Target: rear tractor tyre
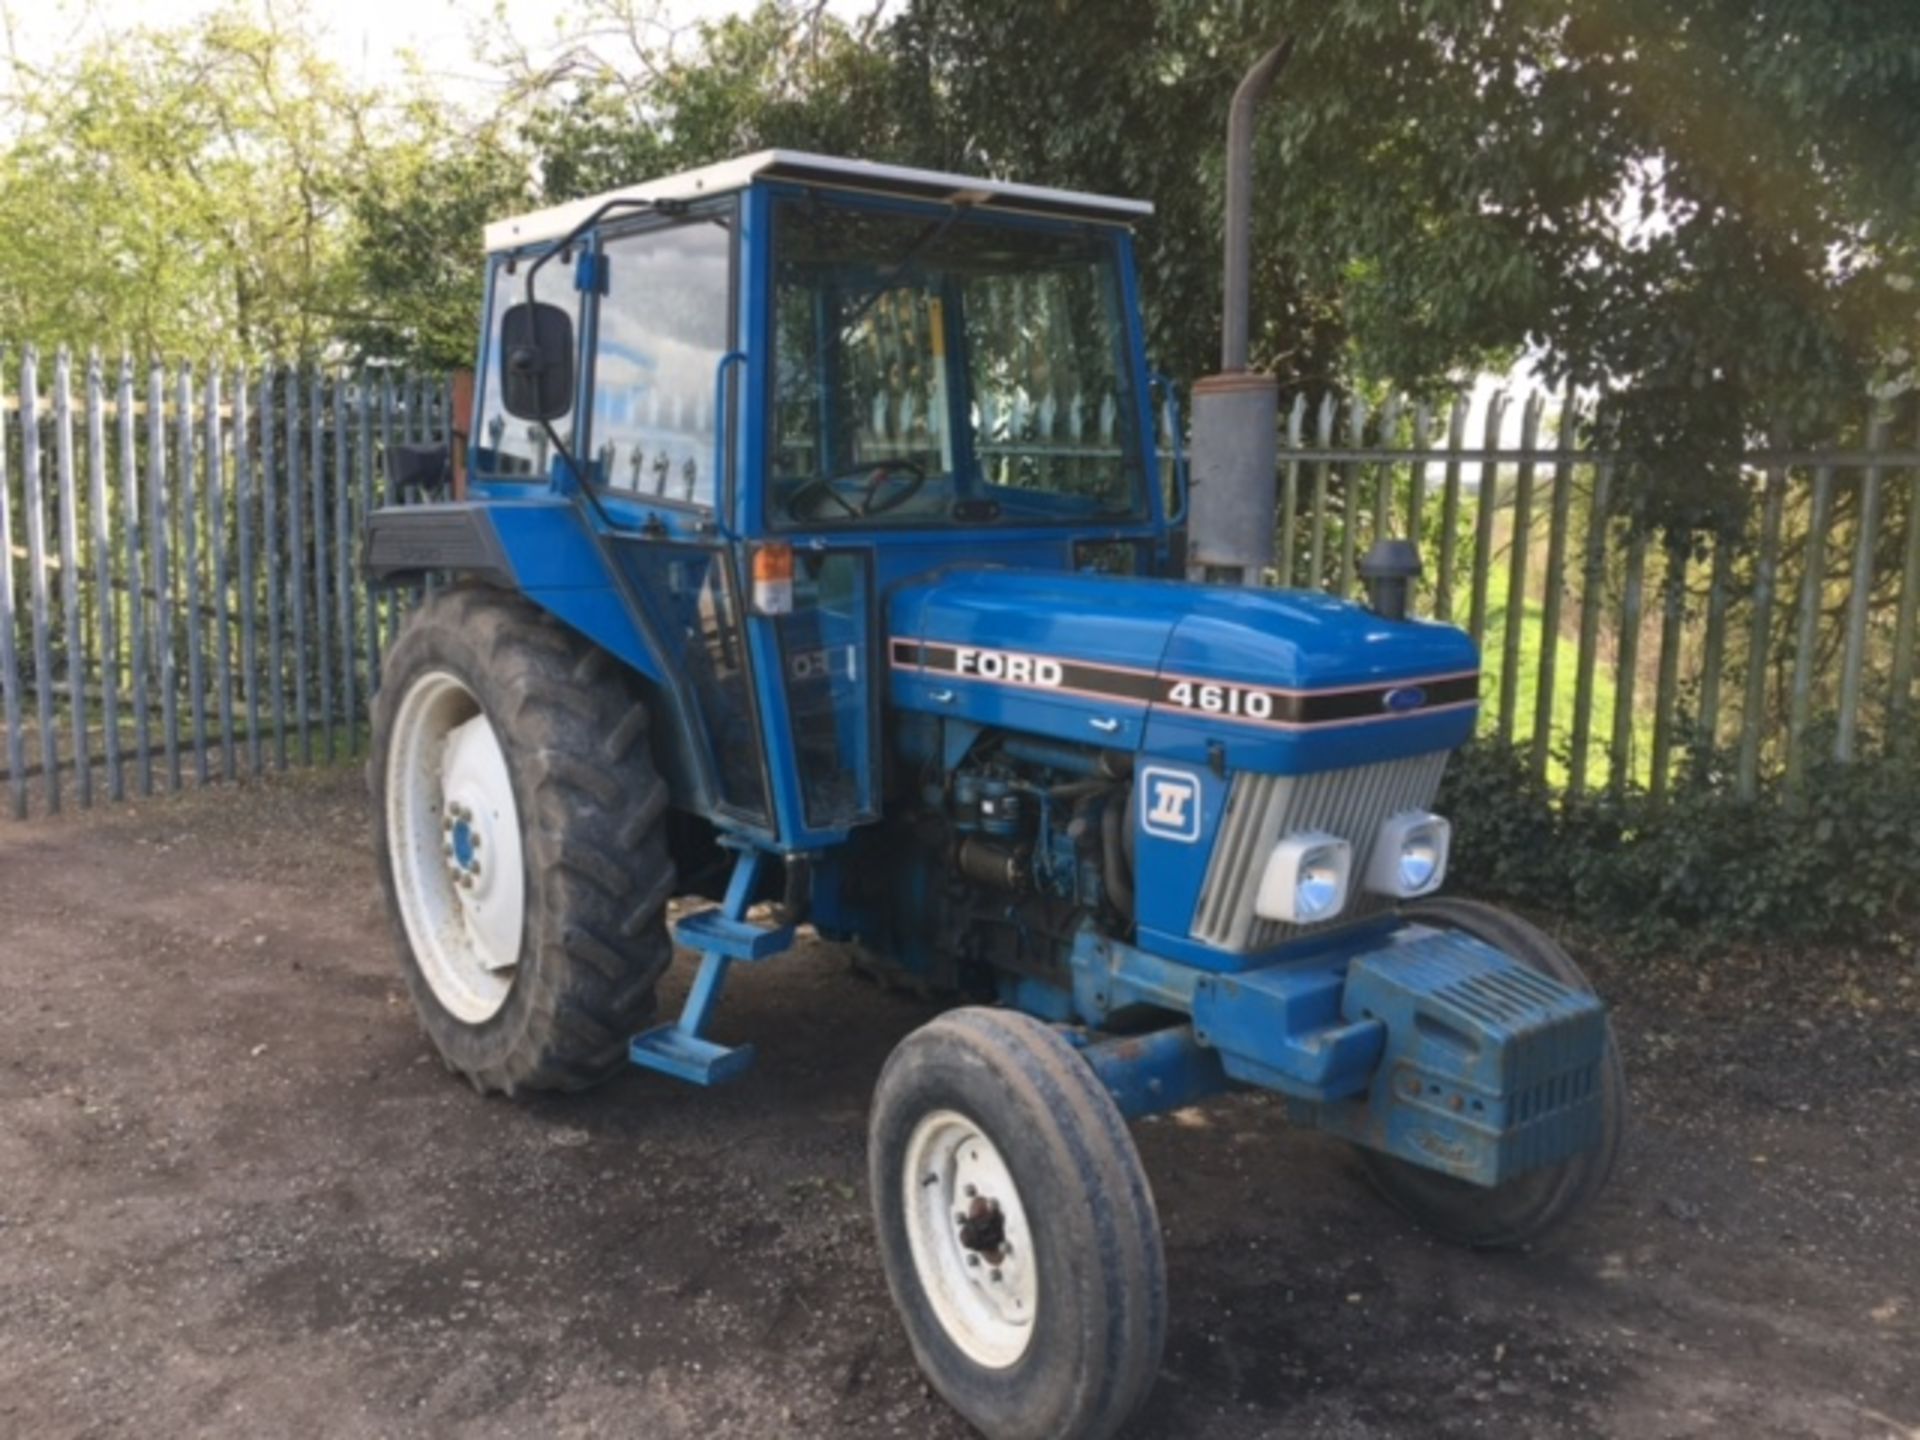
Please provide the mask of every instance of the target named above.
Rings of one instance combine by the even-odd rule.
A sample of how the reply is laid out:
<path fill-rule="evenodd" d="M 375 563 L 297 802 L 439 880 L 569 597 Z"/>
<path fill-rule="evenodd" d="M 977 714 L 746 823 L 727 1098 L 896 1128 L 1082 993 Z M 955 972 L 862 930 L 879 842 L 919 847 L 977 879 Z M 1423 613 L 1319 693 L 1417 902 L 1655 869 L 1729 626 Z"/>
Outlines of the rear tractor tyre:
<path fill-rule="evenodd" d="M 653 1012 L 655 983 L 672 958 L 664 908 L 676 881 L 664 834 L 668 793 L 649 756 L 646 708 L 624 666 L 518 596 L 464 584 L 437 593 L 412 615 L 386 660 L 373 711 L 370 782 L 374 847 L 404 975 L 423 1028 L 447 1064 L 482 1091 L 577 1090 L 604 1079 L 622 1066 L 629 1038 Z"/>
<path fill-rule="evenodd" d="M 1585 1208 L 1604 1186 L 1616 1161 L 1627 1124 L 1626 1088 L 1622 1063 L 1609 1018 L 1600 1069 L 1602 1122 L 1600 1143 L 1566 1161 L 1488 1189 L 1364 1147 L 1358 1152 L 1373 1184 L 1395 1208 L 1444 1239 L 1476 1249 L 1509 1249 L 1532 1243 Z M 1497 948 L 1512 959 L 1580 991 L 1593 992 L 1592 984 L 1560 945 L 1532 924 L 1497 907 L 1462 899 L 1438 898 L 1409 904 L 1401 910 L 1405 918 L 1434 928 L 1460 931 Z"/>
<path fill-rule="evenodd" d="M 876 1092 L 869 1132 L 869 1176 L 883 1267 L 918 1363 L 933 1386 L 963 1417 L 992 1440 L 1097 1440 L 1116 1431 L 1146 1397 L 1159 1367 L 1168 1322 L 1164 1261 L 1155 1205 L 1126 1123 L 1090 1068 L 1055 1031 L 1024 1014 L 973 1007 L 952 1011 L 908 1036 L 889 1057 Z"/>

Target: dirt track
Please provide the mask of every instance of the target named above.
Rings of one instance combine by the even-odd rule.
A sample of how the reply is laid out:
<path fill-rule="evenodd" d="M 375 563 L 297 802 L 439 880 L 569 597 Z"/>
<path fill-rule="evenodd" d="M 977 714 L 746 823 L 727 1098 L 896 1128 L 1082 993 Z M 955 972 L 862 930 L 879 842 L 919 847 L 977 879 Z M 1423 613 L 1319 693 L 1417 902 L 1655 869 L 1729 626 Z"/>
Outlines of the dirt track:
<path fill-rule="evenodd" d="M 742 977 L 723 1008 L 723 1038 L 756 1040 L 760 1063 L 732 1089 L 705 1094 L 636 1073 L 586 1098 L 519 1104 L 476 1098 L 432 1061 L 398 984 L 365 853 L 358 775 L 339 770 L 253 789 L 0 829 L 0 1435 L 675 1436 L 806 1434 L 961 1436 L 964 1430 L 924 1389 L 893 1320 L 868 1233 L 861 1139 L 868 1089 L 889 1046 L 932 1011 L 860 983 L 822 947 Z M 1166 1231 L 1174 1300 L 1172 1340 L 1153 1404 L 1133 1435 L 1920 1437 L 1920 960 L 1878 955 L 1724 966 L 1711 992 L 1688 964 L 1594 966 L 1618 1013 L 1639 1115 L 1622 1172 L 1598 1209 L 1539 1255 L 1486 1259 L 1429 1244 L 1372 1199 L 1338 1146 L 1284 1129 L 1277 1107 L 1247 1099 L 1139 1127 Z"/>

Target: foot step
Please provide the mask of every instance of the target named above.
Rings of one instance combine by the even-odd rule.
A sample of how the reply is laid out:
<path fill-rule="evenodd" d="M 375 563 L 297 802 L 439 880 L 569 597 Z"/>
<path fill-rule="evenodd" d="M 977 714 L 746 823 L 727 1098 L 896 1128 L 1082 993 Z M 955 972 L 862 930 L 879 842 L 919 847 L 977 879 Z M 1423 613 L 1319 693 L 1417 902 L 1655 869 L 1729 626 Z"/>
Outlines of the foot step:
<path fill-rule="evenodd" d="M 757 962 L 790 948 L 795 933 L 794 926 L 767 928 L 748 921 L 729 919 L 720 908 L 713 908 L 679 919 L 673 926 L 675 941 L 684 947 L 704 953 L 715 952 L 733 960 Z"/>
<path fill-rule="evenodd" d="M 747 1068 L 752 1062 L 755 1048 L 750 1044 L 731 1047 L 719 1045 L 690 1033 L 677 1022 L 670 1022 L 644 1032 L 630 1040 L 630 1060 L 636 1065 L 700 1085 L 710 1086 L 723 1083 Z"/>

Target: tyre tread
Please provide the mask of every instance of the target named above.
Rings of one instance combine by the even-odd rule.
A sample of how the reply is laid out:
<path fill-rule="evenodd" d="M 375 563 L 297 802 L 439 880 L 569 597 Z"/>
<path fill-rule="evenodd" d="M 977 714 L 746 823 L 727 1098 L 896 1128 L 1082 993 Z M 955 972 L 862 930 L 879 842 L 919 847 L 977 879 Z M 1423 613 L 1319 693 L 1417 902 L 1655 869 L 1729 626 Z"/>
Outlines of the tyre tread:
<path fill-rule="evenodd" d="M 676 886 L 663 823 L 671 800 L 646 746 L 645 703 L 625 667 L 519 595 L 464 583 L 440 591 L 412 614 L 390 654 L 374 710 L 374 755 L 381 755 L 410 670 L 469 656 L 498 702 L 489 712 L 517 778 L 529 888 L 523 957 L 531 957 L 532 992 L 515 1033 L 482 1042 L 442 1013 L 436 1017 L 398 918 L 385 846 L 381 767 L 370 763 L 368 776 L 376 797 L 374 828 L 394 925 L 425 1028 L 449 1064 L 483 1091 L 580 1090 L 622 1069 L 628 1039 L 653 1013 L 655 984 L 672 959 L 664 905 Z M 616 752 L 608 743 L 615 734 L 626 737 Z"/>

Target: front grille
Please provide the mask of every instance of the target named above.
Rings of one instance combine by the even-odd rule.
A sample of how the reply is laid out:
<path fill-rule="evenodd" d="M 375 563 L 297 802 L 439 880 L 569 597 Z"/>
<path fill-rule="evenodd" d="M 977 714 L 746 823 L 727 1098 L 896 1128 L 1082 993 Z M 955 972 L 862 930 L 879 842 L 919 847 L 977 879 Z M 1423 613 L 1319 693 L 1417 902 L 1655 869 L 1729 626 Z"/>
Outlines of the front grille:
<path fill-rule="evenodd" d="M 1223 949 L 1239 952 L 1267 949 L 1301 933 L 1365 916 L 1389 907 L 1393 900 L 1366 892 L 1361 886 L 1381 824 L 1393 815 L 1432 806 L 1449 753 L 1438 751 L 1402 759 L 1302 775 L 1241 774 L 1235 778 L 1192 924 L 1193 938 Z M 1344 839 L 1352 846 L 1354 879 L 1346 909 L 1333 920 L 1306 927 L 1256 916 L 1254 903 L 1265 866 L 1275 844 L 1286 834 L 1318 830 Z"/>

